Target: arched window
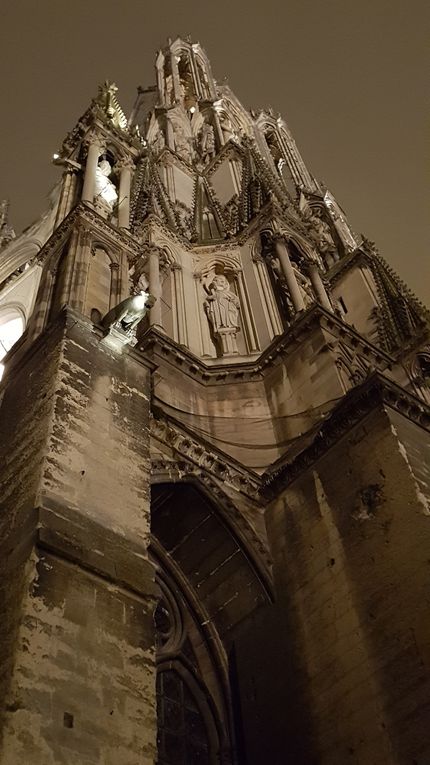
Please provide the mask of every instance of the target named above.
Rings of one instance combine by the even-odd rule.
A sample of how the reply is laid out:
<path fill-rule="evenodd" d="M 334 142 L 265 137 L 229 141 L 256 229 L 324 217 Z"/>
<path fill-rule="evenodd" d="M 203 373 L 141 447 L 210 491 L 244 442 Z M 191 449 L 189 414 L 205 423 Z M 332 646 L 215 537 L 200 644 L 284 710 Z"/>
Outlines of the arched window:
<path fill-rule="evenodd" d="M 205 720 L 193 694 L 181 674 L 174 669 L 165 669 L 158 672 L 156 689 L 157 697 L 158 737 L 158 765 L 209 765 L 214 761 L 211 757 L 209 737 Z"/>
<path fill-rule="evenodd" d="M 3 366 L 1 362 L 4 357 L 14 344 L 21 336 L 24 332 L 25 326 L 24 318 L 21 312 L 17 308 L 11 307 L 0 309 L 0 380 L 3 370 Z"/>
<path fill-rule="evenodd" d="M 204 680 L 208 680 L 213 692 L 215 690 L 213 668 L 208 671 L 213 661 L 209 648 L 204 647 L 200 630 L 178 591 L 161 578 L 159 582 L 162 593 L 154 614 L 156 637 L 157 675 L 156 685 L 157 707 L 157 731 L 158 765 L 214 765 L 220 761 L 219 719 L 216 714 L 211 691 Z"/>

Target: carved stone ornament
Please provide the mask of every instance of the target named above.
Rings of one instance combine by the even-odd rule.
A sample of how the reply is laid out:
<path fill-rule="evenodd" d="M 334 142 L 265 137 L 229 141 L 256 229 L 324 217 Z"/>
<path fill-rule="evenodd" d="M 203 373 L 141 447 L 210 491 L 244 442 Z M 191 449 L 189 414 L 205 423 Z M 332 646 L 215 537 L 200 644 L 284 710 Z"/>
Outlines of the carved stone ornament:
<path fill-rule="evenodd" d="M 204 307 L 214 336 L 219 343 L 222 354 L 224 356 L 238 353 L 236 338 L 237 332 L 239 331 L 238 318 L 240 303 L 236 294 L 231 291 L 229 283 L 226 277 L 221 274 L 216 274 L 206 289 L 208 293 L 208 297 L 204 300 Z"/>
<path fill-rule="evenodd" d="M 179 126 L 175 126 L 175 149 L 176 153 L 183 158 L 186 162 L 190 163 L 192 160 L 192 151 L 190 143 L 190 139 L 185 135 L 183 128 Z"/>
<path fill-rule="evenodd" d="M 97 210 L 102 214 L 106 212 L 107 214 L 113 211 L 118 199 L 118 194 L 115 186 L 109 177 L 112 172 L 112 168 L 110 164 L 106 159 L 102 159 L 97 166 L 95 174 L 95 190 L 94 203 Z"/>
<path fill-rule="evenodd" d="M 155 298 L 147 292 L 142 291 L 137 295 L 128 297 L 113 308 L 103 317 L 101 324 L 107 335 L 113 328 L 122 331 L 131 340 L 135 340 L 135 331 L 138 324 L 144 317 L 149 309 L 155 304 Z"/>
<path fill-rule="evenodd" d="M 212 126 L 205 122 L 203 125 L 199 135 L 199 139 L 198 143 L 200 156 L 204 164 L 208 164 L 215 155 L 215 141 L 214 130 Z"/>

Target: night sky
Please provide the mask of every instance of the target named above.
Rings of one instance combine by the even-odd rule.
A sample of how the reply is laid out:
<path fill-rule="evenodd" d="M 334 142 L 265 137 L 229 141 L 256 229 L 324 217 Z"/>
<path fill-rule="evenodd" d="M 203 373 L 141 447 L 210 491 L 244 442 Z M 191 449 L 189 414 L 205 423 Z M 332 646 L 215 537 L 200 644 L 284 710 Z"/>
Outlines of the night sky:
<path fill-rule="evenodd" d="M 0 9 L 1 108 L 0 197 L 11 199 L 11 221 L 18 232 L 33 222 L 46 207 L 46 196 L 61 172 L 51 164 L 51 157 L 96 94 L 98 84 L 108 78 L 118 83 L 120 103 L 128 115 L 137 86 L 155 83 L 154 54 L 168 39 L 189 34 L 207 50 L 216 80 L 225 78 L 245 107 L 272 107 L 286 119 L 311 172 L 326 183 L 346 212 L 354 229 L 375 241 L 382 254 L 423 300 L 430 304 L 430 276 L 428 246 L 428 139 L 425 132 L 428 70 L 427 50 L 430 28 L 430 4 L 425 0 L 268 0 L 253 3 L 219 0 L 196 2 L 125 0 L 15 0 L 6 4 L 3 0 Z"/>

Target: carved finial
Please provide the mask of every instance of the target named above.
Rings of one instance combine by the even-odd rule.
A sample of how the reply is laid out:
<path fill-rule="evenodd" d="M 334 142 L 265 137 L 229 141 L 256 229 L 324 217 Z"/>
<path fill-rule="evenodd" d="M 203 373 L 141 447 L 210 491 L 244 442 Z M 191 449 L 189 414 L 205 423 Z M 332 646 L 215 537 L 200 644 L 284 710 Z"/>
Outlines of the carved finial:
<path fill-rule="evenodd" d="M 99 86 L 98 95 L 94 102 L 102 109 L 106 115 L 112 122 L 114 126 L 125 130 L 127 127 L 127 119 L 122 109 L 119 104 L 116 96 L 118 89 L 115 83 L 110 83 L 107 79 L 103 84 Z"/>

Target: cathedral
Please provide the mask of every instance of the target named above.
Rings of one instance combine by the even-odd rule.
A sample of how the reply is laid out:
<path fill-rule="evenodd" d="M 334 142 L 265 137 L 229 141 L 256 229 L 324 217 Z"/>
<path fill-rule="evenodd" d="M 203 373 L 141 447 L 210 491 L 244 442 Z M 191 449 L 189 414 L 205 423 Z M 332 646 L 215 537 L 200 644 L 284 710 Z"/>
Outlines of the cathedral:
<path fill-rule="evenodd" d="M 17 237 L 6 201 L 0 207 L 0 545 L 0 765 L 427 765 L 430 761 L 430 332 L 430 314 L 388 265 L 372 242 L 354 232 L 339 202 L 306 165 L 284 119 L 271 111 L 247 111 L 227 84 L 218 85 L 202 45 L 178 38 L 157 53 L 152 87 L 139 87 L 130 116 L 124 114 L 116 86 L 106 81 L 53 157 L 59 176 L 43 217 Z"/>

